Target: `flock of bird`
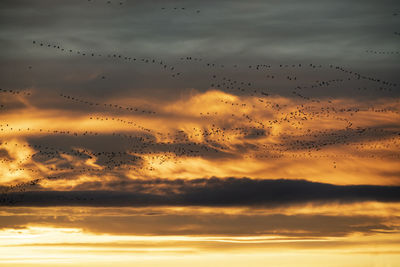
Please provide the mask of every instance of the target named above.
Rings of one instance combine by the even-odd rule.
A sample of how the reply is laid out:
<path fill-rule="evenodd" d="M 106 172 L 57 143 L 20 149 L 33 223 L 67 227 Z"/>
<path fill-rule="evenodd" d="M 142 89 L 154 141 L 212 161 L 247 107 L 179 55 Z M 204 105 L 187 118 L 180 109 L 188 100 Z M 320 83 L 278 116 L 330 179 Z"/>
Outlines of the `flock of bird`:
<path fill-rule="evenodd" d="M 178 11 L 185 11 L 190 10 L 190 8 L 184 7 L 168 7 L 170 8 L 165 7 L 161 7 L 161 10 L 165 10 L 165 11 L 169 10 Z M 113 4 L 115 4 L 114 3 L 121 6 L 122 5 L 126 4 L 126 2 L 120 1 L 116 1 L 109 0 L 105 1 L 100 1 L 103 3 L 108 4 L 106 5 Z M 86 1 L 92 3 L 97 2 L 101 2 L 98 0 L 88 0 Z M 200 10 L 196 9 L 195 11 L 197 14 L 200 13 Z"/>
<path fill-rule="evenodd" d="M 189 8 L 185 7 L 174 7 L 170 8 L 162 7 L 161 10 L 168 11 L 168 10 L 179 11 L 186 11 L 190 10 Z M 200 14 L 200 10 L 197 9 L 195 12 L 198 14 L 199 12 Z"/>
<path fill-rule="evenodd" d="M 217 63 L 204 57 L 180 56 L 174 66 L 161 59 L 126 56 L 119 53 L 102 53 L 72 49 L 63 45 L 33 40 L 32 45 L 37 48 L 41 48 L 87 59 L 102 58 L 113 60 L 117 64 L 127 62 L 153 65 L 173 77 L 185 76 L 185 72 L 176 69 L 185 69 L 184 63 L 199 67 L 210 76 L 208 89 L 223 91 L 230 96 L 216 98 L 211 106 L 203 105 L 193 116 L 193 122 L 169 130 L 143 125 L 136 120 L 148 121 L 164 119 L 167 126 L 169 120 L 174 120 L 173 114 L 169 119 L 162 109 L 113 103 L 71 95 L 67 92 L 59 92 L 60 100 L 74 109 L 76 104 L 93 108 L 94 112 L 86 115 L 87 119 L 107 131 L 89 129 L 71 130 L 40 127 L 29 127 L 13 126 L 11 122 L 0 122 L 0 134 L 4 136 L 0 141 L 0 166 L 8 166 L 1 170 L 14 175 L 19 173 L 32 175 L 26 182 L 0 186 L 0 205 L 12 202 L 6 195 L 11 192 L 23 192 L 32 188 L 38 188 L 47 181 L 68 180 L 83 174 L 100 178 L 106 175 L 123 176 L 132 172 L 139 176 L 148 174 L 167 164 L 180 164 L 187 158 L 220 159 L 266 160 L 295 159 L 331 159 L 331 168 L 340 169 L 340 158 L 400 159 L 400 132 L 398 127 L 368 126 L 358 121 L 366 117 L 388 115 L 395 117 L 400 115 L 398 101 L 392 106 L 381 104 L 343 104 L 329 94 L 348 83 L 364 83 L 358 86 L 348 85 L 349 89 L 365 92 L 371 90 L 380 93 L 393 93 L 399 84 L 377 77 L 373 77 L 345 67 L 332 64 L 316 64 L 307 62 L 274 64 L 269 63 L 245 64 L 222 62 Z M 40 91 L 0 89 L 0 94 L 23 98 L 40 94 Z M 332 77 L 311 80 L 305 76 L 318 71 L 332 73 Z M 283 101 L 278 89 L 274 89 L 275 84 L 281 84 L 291 95 Z M 25 136 L 29 142 L 25 144 L 8 140 L 6 136 Z M 396 51 L 365 50 L 369 54 L 399 55 Z M 163 11 L 189 11 L 186 7 L 162 8 Z M 244 79 L 228 69 L 252 73 Z M 114 130 L 111 123 L 124 125 L 123 130 Z M 0 112 L 7 111 L 7 103 L 0 103 Z M 324 92 L 324 97 L 312 96 L 314 91 Z M 17 157 L 12 155 L 15 150 L 27 152 Z M 127 4 L 120 1 L 105 1 L 106 4 Z M 334 149 L 339 147 L 351 152 L 338 153 Z M 108 76 L 104 74 L 97 78 L 104 80 Z M 259 74 L 259 79 L 250 78 Z M 89 140 L 97 145 L 88 145 Z M 133 118 L 127 120 L 127 114 Z M 30 71 L 34 66 L 28 65 Z"/>
<path fill-rule="evenodd" d="M 382 51 L 370 50 L 366 50 L 367 53 L 377 54 L 392 55 L 399 55 L 400 53 L 400 51 Z"/>
<path fill-rule="evenodd" d="M 25 91 L 10 89 L 4 89 L 0 88 L 0 94 L 10 94 L 14 95 L 29 96 L 32 94 L 30 91 L 27 91 L 23 90 Z"/>
<path fill-rule="evenodd" d="M 120 1 L 114 1 L 109 0 L 105 1 L 101 1 L 107 4 L 111 4 L 116 3 L 116 4 L 121 5 L 125 4 L 124 2 Z M 96 2 L 100 2 L 97 0 L 87 0 L 87 1 L 92 3 Z"/>
<path fill-rule="evenodd" d="M 58 94 L 65 99 L 68 100 L 84 104 L 90 106 L 96 107 L 98 106 L 106 108 L 115 109 L 121 111 L 121 110 L 128 111 L 133 113 L 146 114 L 156 114 L 156 112 L 155 111 L 143 109 L 139 107 L 135 107 L 129 106 L 129 107 L 116 104 L 106 103 L 101 103 L 89 101 L 82 98 L 72 96 L 63 94 L 63 93 Z"/>
<path fill-rule="evenodd" d="M 59 45 L 36 41 L 37 40 L 32 40 L 32 44 L 40 47 L 56 49 L 69 55 L 78 55 L 84 57 L 88 57 L 95 58 L 97 57 L 128 62 L 134 62 L 138 63 L 151 64 L 157 66 L 161 69 L 170 73 L 171 77 L 178 77 L 181 73 L 176 71 L 174 66 L 168 64 L 164 61 L 160 59 L 150 58 L 131 57 L 131 56 L 122 55 L 118 53 L 108 53 L 104 54 L 92 52 L 73 50 L 75 49 L 69 49 Z M 104 79 L 107 77 L 103 76 L 100 78 Z"/>

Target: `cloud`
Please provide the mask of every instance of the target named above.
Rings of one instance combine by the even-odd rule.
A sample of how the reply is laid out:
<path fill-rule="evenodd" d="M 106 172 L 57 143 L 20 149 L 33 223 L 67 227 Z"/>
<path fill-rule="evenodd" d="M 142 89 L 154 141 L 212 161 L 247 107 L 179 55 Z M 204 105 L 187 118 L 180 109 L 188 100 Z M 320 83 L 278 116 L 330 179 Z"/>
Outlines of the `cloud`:
<path fill-rule="evenodd" d="M 21 109 L 7 110 L 0 116 L 4 122 L 0 126 L 5 141 L 11 144 L 3 148 L 9 152 L 23 149 L 25 144 L 30 148 L 23 161 L 1 161 L 0 167 L 3 177 L 15 177 L 15 183 L 41 178 L 62 176 L 63 182 L 49 182 L 47 189 L 64 190 L 78 185 L 73 180 L 82 179 L 82 183 L 97 181 L 109 173 L 109 178 L 116 181 L 131 178 L 167 178 L 228 177 L 281 178 L 296 179 L 306 177 L 310 180 L 338 184 L 362 184 L 399 185 L 399 177 L 386 173 L 396 173 L 398 153 L 395 146 L 399 131 L 396 116 L 398 112 L 396 99 L 376 99 L 374 103 L 348 98 L 310 103 L 306 101 L 273 95 L 265 96 L 237 96 L 212 89 L 203 94 L 193 89 L 178 100 L 160 99 L 153 103 L 129 98 L 116 97 L 103 102 L 129 106 L 142 106 L 146 109 L 156 110 L 156 114 L 144 115 L 118 108 L 94 107 L 83 102 L 69 101 L 57 94 L 46 100 L 57 99 L 52 108 L 46 109 L 46 103 L 40 101 L 40 95 L 22 96 L 27 106 Z M 17 169 L 34 170 L 26 172 L 16 172 Z M 92 102 L 98 101 L 90 98 L 82 98 Z M 98 187 L 104 190 L 113 189 Z"/>
<path fill-rule="evenodd" d="M 2 205 L 29 206 L 63 206 L 67 205 L 76 206 L 210 206 L 275 206 L 314 202 L 360 202 L 367 201 L 400 202 L 400 186 L 379 186 L 363 185 L 343 186 L 321 183 L 311 182 L 304 180 L 269 180 L 242 178 L 212 178 L 210 179 L 197 179 L 189 180 L 179 179 L 169 180 L 165 179 L 112 181 L 108 183 L 104 182 L 105 187 L 114 188 L 114 191 L 94 190 L 99 182 L 82 184 L 77 191 L 38 191 L 14 192 L 2 195 Z"/>
<path fill-rule="evenodd" d="M 150 235 L 263 235 L 278 235 L 294 237 L 315 237 L 344 236 L 355 232 L 367 234 L 375 231 L 396 230 L 396 225 L 387 224 L 387 218 L 367 216 L 333 216 L 315 215 L 311 216 L 297 215 L 288 216 L 280 214 L 260 215 L 230 215 L 206 214 L 198 215 L 194 213 L 190 215 L 170 214 L 138 215 L 121 214 L 117 215 L 85 215 L 69 214 L 72 216 L 42 216 L 33 214 L 18 216 L 0 216 L 0 229 L 8 228 L 21 229 L 28 225 L 66 227 L 80 228 L 88 232 L 101 234 Z"/>
<path fill-rule="evenodd" d="M 216 73 L 229 77 L 253 80 L 254 87 L 275 88 L 279 93 L 290 94 L 291 83 L 284 79 L 285 74 L 296 72 L 306 81 L 314 81 L 316 76 L 321 77 L 347 78 L 345 74 L 325 69 L 329 64 L 348 65 L 355 71 L 379 76 L 397 82 L 397 58 L 390 56 L 376 62 L 376 55 L 365 55 L 365 49 L 397 50 L 398 38 L 393 38 L 392 32 L 397 30 L 397 25 L 390 15 L 397 6 L 395 1 L 369 1 L 361 2 L 308 0 L 301 3 L 290 1 L 275 3 L 256 1 L 244 4 L 239 1 L 203 1 L 199 3 L 195 1 L 169 1 L 167 6 L 164 1 L 152 1 L 144 2 L 128 1 L 121 7 L 83 1 L 69 1 L 61 4 L 48 1 L 31 2 L 27 1 L 16 2 L 7 0 L 1 3 L 1 29 L 5 34 L 0 41 L 1 55 L 4 62 L 0 68 L 2 85 L 14 88 L 36 86 L 43 92 L 54 92 L 55 88 L 68 92 L 104 96 L 130 94 L 148 97 L 155 94 L 164 97 L 177 96 L 187 88 L 197 88 L 202 92 L 210 87 L 209 74 Z M 38 40 L 78 51 L 93 52 L 97 54 L 119 54 L 140 58 L 160 59 L 181 70 L 185 77 L 181 79 L 173 79 L 155 64 L 129 63 L 123 60 L 95 59 L 62 52 L 53 48 L 39 48 L 32 45 L 32 40 Z M 343 87 L 339 87 L 334 90 L 320 90 L 313 92 L 324 96 L 332 94 L 357 97 L 349 92 L 348 87 L 370 86 L 375 83 L 364 79 L 352 80 Z M 275 66 L 265 71 L 279 74 L 279 79 L 266 80 L 264 75 L 246 67 L 255 63 Z M 322 64 L 325 68 L 290 70 L 277 67 L 281 64 Z M 188 11 L 200 9 L 201 13 L 197 15 L 183 12 L 165 12 L 160 9 L 164 6 L 173 7 L 184 5 Z M 202 58 L 204 61 L 187 64 L 179 58 L 188 56 Z M 226 65 L 225 69 L 210 69 L 205 66 L 206 62 Z M 46 14 L 42 13 L 43 8 L 51 8 L 54 12 Z M 32 72 L 27 72 L 27 65 L 33 65 Z M 107 80 L 95 79 L 106 74 Z M 240 65 L 240 69 L 229 68 L 236 64 Z M 377 92 L 364 97 L 374 98 Z"/>

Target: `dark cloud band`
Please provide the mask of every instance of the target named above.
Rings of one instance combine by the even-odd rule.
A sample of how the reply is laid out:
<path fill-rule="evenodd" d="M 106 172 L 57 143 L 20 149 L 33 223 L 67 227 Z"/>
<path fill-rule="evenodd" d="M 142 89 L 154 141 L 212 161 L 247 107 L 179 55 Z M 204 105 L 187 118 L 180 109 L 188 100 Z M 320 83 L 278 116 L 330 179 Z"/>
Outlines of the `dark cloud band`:
<path fill-rule="evenodd" d="M 339 202 L 343 203 L 368 201 L 391 202 L 400 202 L 400 186 L 349 185 L 345 186 L 312 182 L 304 180 L 270 180 L 239 178 L 212 178 L 210 179 L 202 179 L 186 180 L 180 179 L 172 180 L 168 179 L 134 180 L 115 181 L 110 183 L 103 183 L 104 188 L 119 188 L 114 191 L 92 190 L 95 184 L 88 183 L 74 191 L 40 191 L 14 192 L 1 195 L 1 205 L 6 206 L 10 205 L 23 206 L 157 206 L 274 206 L 300 204 L 310 202 Z"/>

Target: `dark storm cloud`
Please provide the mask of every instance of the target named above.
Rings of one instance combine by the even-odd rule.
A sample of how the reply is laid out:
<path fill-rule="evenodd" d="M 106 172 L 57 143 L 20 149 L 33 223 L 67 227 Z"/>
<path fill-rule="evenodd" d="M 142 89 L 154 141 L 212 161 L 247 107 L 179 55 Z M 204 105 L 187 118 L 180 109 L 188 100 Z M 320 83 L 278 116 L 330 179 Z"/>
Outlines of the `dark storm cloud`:
<path fill-rule="evenodd" d="M 400 186 L 381 186 L 363 185 L 343 186 L 299 180 L 263 180 L 243 178 L 213 178 L 208 179 L 181 180 L 183 179 L 172 180 L 162 179 L 122 181 L 120 185 L 118 181 L 103 182 L 104 187 L 111 187 L 115 191 L 87 191 L 93 189 L 88 181 L 85 185 L 88 190 L 82 191 L 40 191 L 16 192 L 3 195 L 2 205 L 33 206 L 57 206 L 61 205 L 82 206 L 161 206 L 165 205 L 180 206 L 274 206 L 295 204 L 311 202 L 358 202 L 367 201 L 400 202 Z"/>

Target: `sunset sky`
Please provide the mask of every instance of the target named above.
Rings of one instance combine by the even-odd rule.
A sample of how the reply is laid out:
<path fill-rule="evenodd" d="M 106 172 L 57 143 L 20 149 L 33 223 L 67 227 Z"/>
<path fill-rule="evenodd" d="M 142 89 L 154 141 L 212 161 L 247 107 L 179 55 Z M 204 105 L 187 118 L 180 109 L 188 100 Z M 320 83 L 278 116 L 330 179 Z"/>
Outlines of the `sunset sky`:
<path fill-rule="evenodd" d="M 385 0 L 226 1 L 36 0 L 1 0 L 0 8 L 0 266 L 350 266 L 400 266 L 400 2 Z"/>

